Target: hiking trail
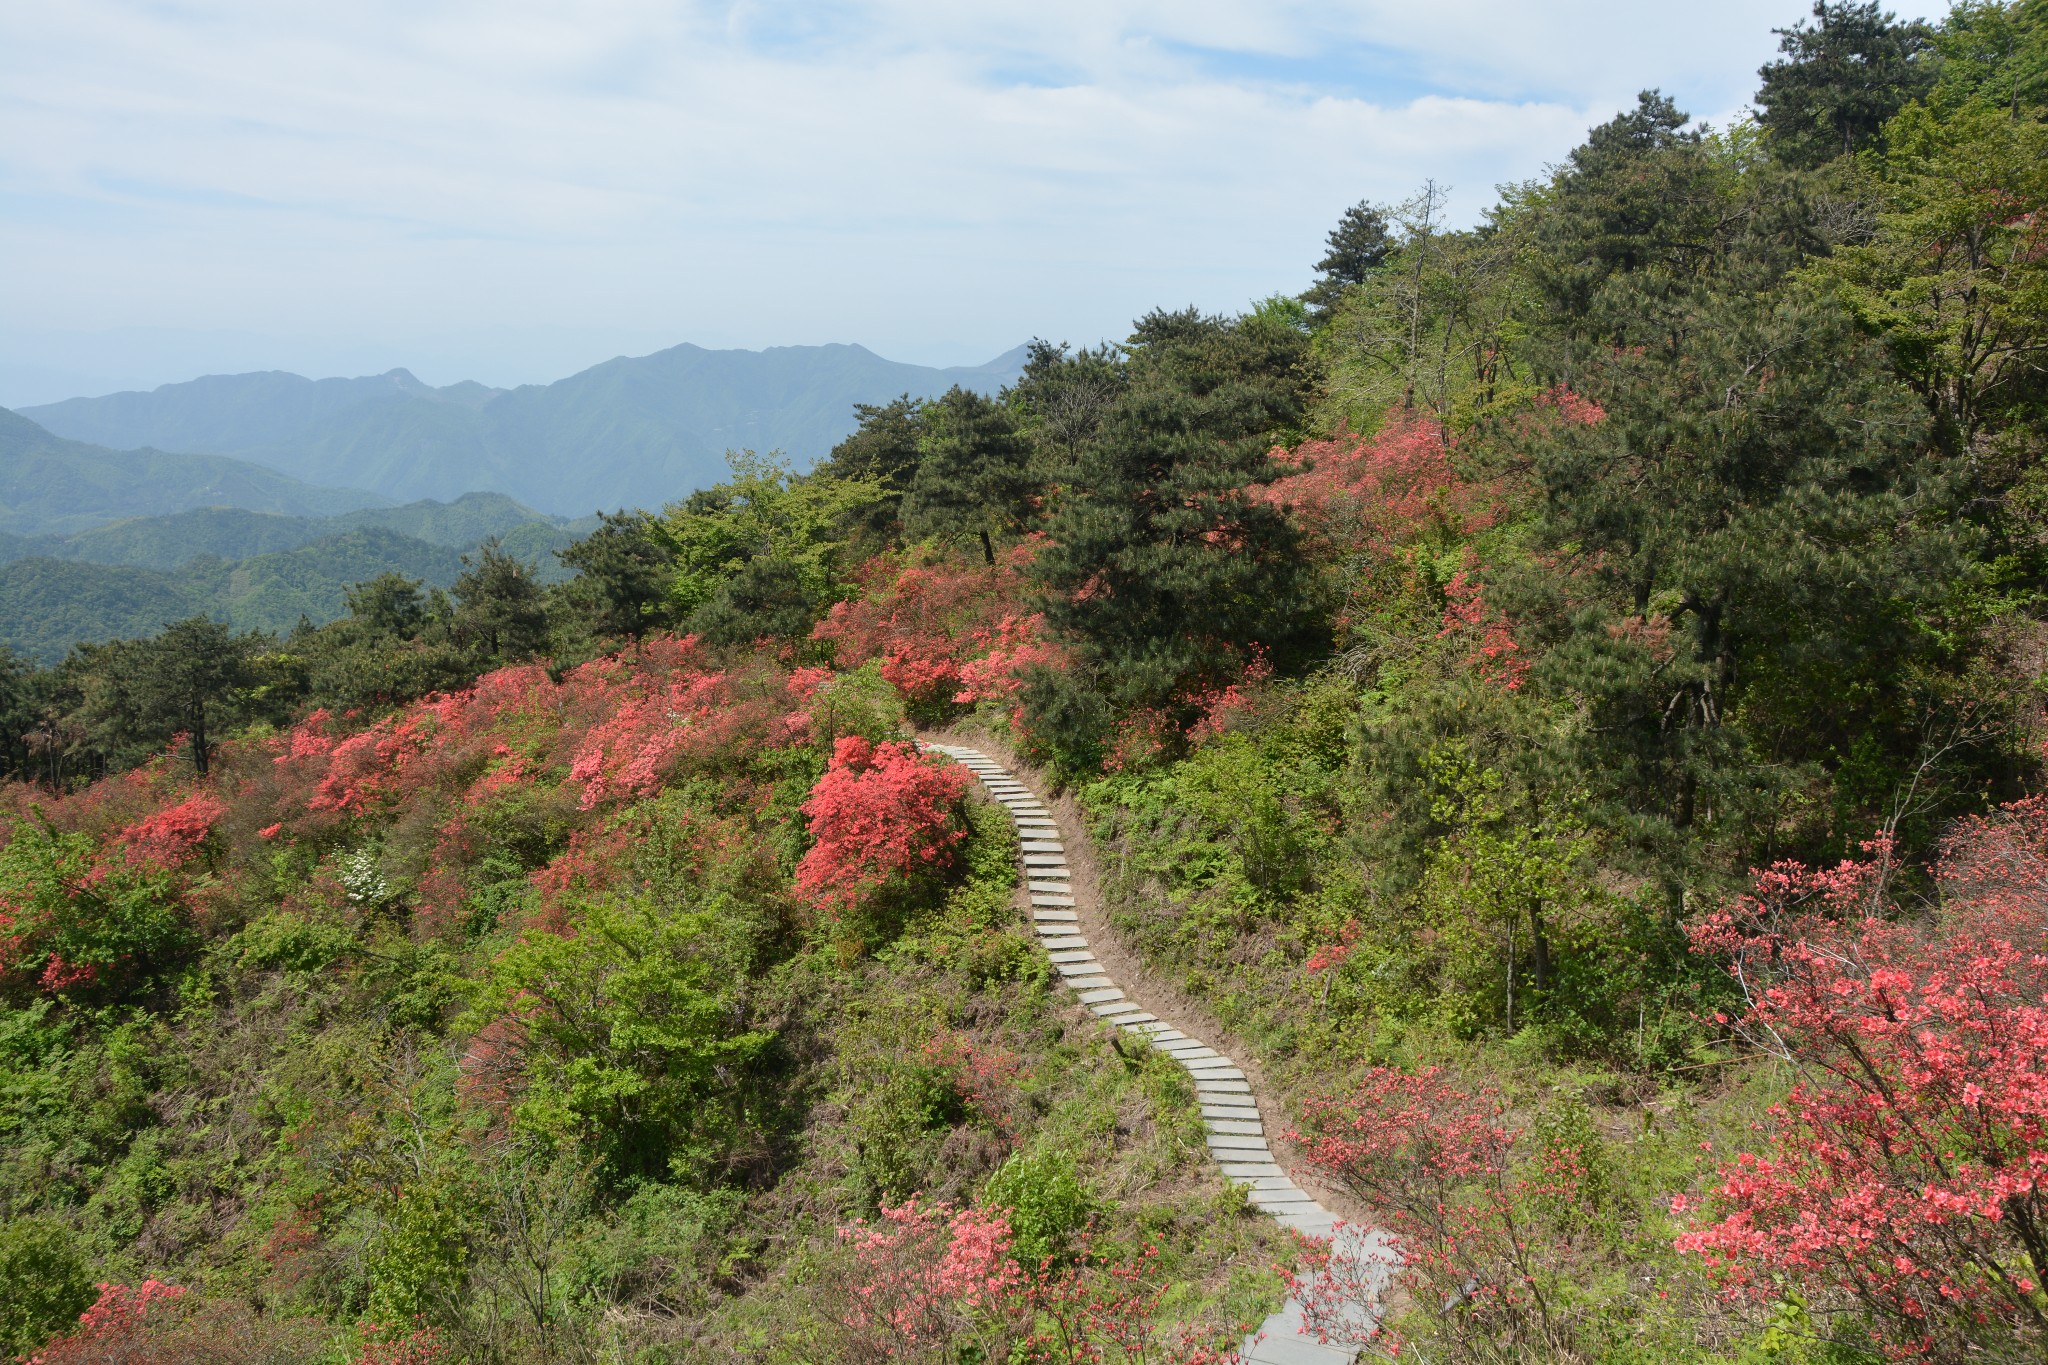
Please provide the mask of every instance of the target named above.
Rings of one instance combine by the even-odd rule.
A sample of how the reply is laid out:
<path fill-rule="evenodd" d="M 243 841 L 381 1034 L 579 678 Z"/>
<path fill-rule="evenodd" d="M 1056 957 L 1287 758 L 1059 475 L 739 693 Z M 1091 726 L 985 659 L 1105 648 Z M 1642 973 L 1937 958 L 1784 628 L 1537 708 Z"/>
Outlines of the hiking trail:
<path fill-rule="evenodd" d="M 1082 930 L 1064 832 L 1049 806 L 999 763 L 975 748 L 924 741 L 922 746 L 964 765 L 1015 821 L 1035 936 L 1067 988 L 1096 1016 L 1167 1054 L 1188 1072 L 1197 1092 L 1209 1153 L 1226 1180 L 1246 1188 L 1248 1201 L 1287 1228 L 1310 1237 L 1334 1239 L 1334 1250 L 1355 1268 L 1365 1266 L 1375 1302 L 1381 1301 L 1397 1258 L 1385 1232 L 1346 1223 L 1301 1188 L 1278 1163 L 1266 1139 L 1264 1113 L 1245 1071 L 1229 1058 L 1128 995 L 1110 975 Z M 1304 1324 L 1301 1297 L 1295 1293 L 1239 1348 L 1246 1365 L 1352 1365 L 1355 1347 L 1323 1342 Z M 1357 1339 L 1372 1325 L 1371 1317 L 1346 1316 L 1343 1335 Z"/>

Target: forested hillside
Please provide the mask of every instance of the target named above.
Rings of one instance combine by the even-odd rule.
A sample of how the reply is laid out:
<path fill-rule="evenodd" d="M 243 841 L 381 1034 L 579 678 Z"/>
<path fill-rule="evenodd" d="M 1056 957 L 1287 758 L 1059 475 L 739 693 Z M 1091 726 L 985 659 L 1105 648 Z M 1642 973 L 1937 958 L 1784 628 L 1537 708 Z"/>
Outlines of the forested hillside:
<path fill-rule="evenodd" d="M 550 584 L 570 576 L 554 555 L 599 523 L 595 516 L 576 521 L 546 516 L 499 494 L 470 493 L 447 504 L 430 500 L 322 517 L 297 517 L 220 506 L 109 522 L 66 536 L 15 537 L 0 546 L 0 645 L 43 665 L 59 661 L 74 645 L 152 633 L 171 621 L 194 614 L 223 619 L 241 629 L 275 631 L 326 623 L 346 613 L 350 588 L 383 574 L 398 574 L 439 589 L 454 585 L 469 554 L 488 544 L 528 565 L 539 581 Z"/>
<path fill-rule="evenodd" d="M 859 407 L 856 430 L 812 471 L 740 450 L 724 481 L 654 511 L 613 514 L 561 555 L 567 582 L 487 545 L 446 592 L 394 573 L 354 586 L 339 620 L 266 634 L 194 618 L 5 674 L 0 916 L 0 1333 L 38 1361 L 1210 1362 L 1290 1293 L 1347 1350 L 1444 1362 L 2022 1362 L 2048 1353 L 2048 811 L 2042 794 L 2048 598 L 2048 3 L 1967 3 L 1933 27 L 1825 3 L 1762 72 L 1754 120 L 1705 129 L 1653 90 L 1468 229 L 1446 224 L 1435 187 L 1337 223 L 1311 291 L 1225 318 L 1163 307 L 1101 349 L 1037 342 L 1014 384 Z M 1401 1248 L 1392 1295 L 1337 1242 L 1284 1233 L 1208 1160 L 1199 1095 L 1181 1069 L 1083 1009 L 1024 925 L 1010 825 L 923 736 L 1001 756 L 1057 795 L 1077 878 L 1099 888 L 1102 952 L 1228 1040 L 1293 1172 Z"/>
<path fill-rule="evenodd" d="M 115 450 L 60 438 L 17 414 L 0 408 L 0 531 L 12 536 L 65 535 L 123 518 L 167 515 L 196 508 L 232 507 L 285 516 L 323 517 L 377 505 L 375 495 L 343 488 L 316 487 L 255 464 L 208 454 L 176 454 L 149 448 Z"/>

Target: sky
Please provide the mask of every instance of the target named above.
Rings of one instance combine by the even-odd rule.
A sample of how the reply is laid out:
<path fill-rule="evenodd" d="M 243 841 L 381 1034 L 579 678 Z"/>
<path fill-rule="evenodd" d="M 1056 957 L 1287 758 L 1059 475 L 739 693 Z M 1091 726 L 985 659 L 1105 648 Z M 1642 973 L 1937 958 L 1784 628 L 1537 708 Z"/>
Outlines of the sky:
<path fill-rule="evenodd" d="M 721 348 L 855 341 L 895 360 L 977 364 L 1033 336 L 1082 343 L 1125 336 L 1131 319 L 1159 304 L 1235 312 L 1259 297 L 1306 288 L 1329 226 L 1354 201 L 1401 201 L 1429 178 L 1449 187 L 1452 219 L 1475 220 L 1500 184 L 1539 175 L 1644 87 L 1660 87 L 1697 117 L 1721 123 L 1742 110 L 1782 28 L 1811 8 L 1798 0 L 839 0 L 556 0 L 70 0 L 0 6 L 0 405 L 14 406 L 240 369 L 368 374 L 403 365 L 429 382 L 543 383 L 604 359 L 688 341 Z"/>

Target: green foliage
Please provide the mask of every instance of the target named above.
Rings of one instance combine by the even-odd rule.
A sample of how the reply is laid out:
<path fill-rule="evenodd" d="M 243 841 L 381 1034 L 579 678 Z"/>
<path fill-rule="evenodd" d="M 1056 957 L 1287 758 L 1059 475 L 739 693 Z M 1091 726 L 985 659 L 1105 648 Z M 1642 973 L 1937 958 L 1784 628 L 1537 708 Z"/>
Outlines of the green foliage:
<path fill-rule="evenodd" d="M 975 393 L 957 387 L 922 408 L 921 460 L 902 503 L 901 517 L 908 536 L 952 541 L 964 538 L 978 540 L 985 563 L 995 564 L 995 542 L 1012 540 L 1032 518 L 1036 486 L 1029 467 L 1031 447 L 1010 410 Z"/>
<path fill-rule="evenodd" d="M 1361 202 L 1347 209 L 1326 237 L 1327 252 L 1315 267 L 1317 280 L 1301 298 L 1318 321 L 1329 318 L 1350 289 L 1365 282 L 1385 261 L 1394 247 L 1394 237 L 1384 210 L 1368 202 Z"/>
<path fill-rule="evenodd" d="M 984 1184 L 981 1197 L 987 1205 L 1008 1209 L 1014 1252 L 1020 1264 L 1031 1269 L 1060 1262 L 1073 1248 L 1077 1235 L 1084 1231 L 1100 1205 L 1081 1182 L 1072 1156 L 1064 1151 L 1049 1149 L 1029 1154 L 1021 1152 L 1012 1155 Z"/>
<path fill-rule="evenodd" d="M 25 1216 L 0 1225 L 0 1348 L 24 1357 L 43 1345 L 51 1336 L 71 1325 L 98 1296 L 89 1266 L 71 1230 L 53 1218 Z"/>
<path fill-rule="evenodd" d="M 1901 23 L 1874 0 L 1860 4 L 1842 0 L 1815 0 L 1812 23 L 1778 31 L 1783 58 L 1760 69 L 1761 86 L 1754 100 L 1775 154 L 1791 165 L 1814 166 L 1877 144 L 1888 119 L 1933 87 L 1936 77 L 1929 26 L 1916 22 Z"/>
<path fill-rule="evenodd" d="M 1076 650 L 1071 668 L 1035 672 L 1026 699 L 1032 727 L 1074 769 L 1094 768 L 1109 746 L 1116 718 L 1156 709 L 1183 723 L 1193 720 L 1201 693 L 1227 685 L 1264 651 L 1284 668 L 1296 666 L 1319 645 L 1313 586 L 1302 571 L 1296 532 L 1281 509 L 1253 497 L 1251 490 L 1274 475 L 1266 451 L 1302 418 L 1307 335 L 1287 323 L 1255 316 L 1232 322 L 1187 311 L 1143 318 L 1130 343 L 1129 387 L 1105 417 L 1099 437 L 1080 450 L 1072 483 L 1048 527 L 1050 541 L 1034 563 L 1048 621 Z"/>
<path fill-rule="evenodd" d="M 674 610 L 685 618 L 724 599 L 722 613 L 741 620 L 754 617 L 784 629 L 791 607 L 799 605 L 809 621 L 829 599 L 841 525 L 859 510 L 882 495 L 882 485 L 866 478 L 801 478 L 776 456 L 759 456 L 747 450 L 730 455 L 732 478 L 670 507 L 656 527 L 672 553 L 676 573 L 669 591 Z"/>
<path fill-rule="evenodd" d="M 699 1178 L 748 1129 L 751 1087 L 737 1082 L 773 1043 L 774 1032 L 751 1019 L 750 986 L 775 917 L 757 867 L 718 867 L 701 880 L 687 872 L 649 893 L 580 906 L 576 936 L 533 935 L 509 947 L 493 966 L 488 988 L 474 1011 L 477 1022 L 496 1020 L 507 1037 L 523 1037 L 530 1054 L 523 1094 L 514 1108 L 519 1128 L 556 1144 L 585 1140 L 601 1152 L 613 1178 Z"/>

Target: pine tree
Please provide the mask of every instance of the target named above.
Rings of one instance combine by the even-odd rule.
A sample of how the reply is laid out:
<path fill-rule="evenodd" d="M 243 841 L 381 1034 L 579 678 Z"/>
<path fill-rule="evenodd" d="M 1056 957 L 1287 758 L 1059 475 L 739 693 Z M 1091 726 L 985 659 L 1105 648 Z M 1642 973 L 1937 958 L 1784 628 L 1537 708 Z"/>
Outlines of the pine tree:
<path fill-rule="evenodd" d="M 1773 151 L 1789 164 L 1811 167 L 1877 144 L 1885 121 L 1932 87 L 1936 73 L 1930 58 L 1932 32 L 1924 23 L 1901 23 L 1874 0 L 1861 4 L 1815 0 L 1811 22 L 1778 31 L 1783 58 L 1760 69 L 1762 83 L 1755 100 Z"/>
<path fill-rule="evenodd" d="M 1252 495 L 1275 474 L 1267 451 L 1302 418 L 1305 335 L 1253 317 L 1234 323 L 1188 311 L 1143 318 L 1132 339 L 1130 389 L 1080 456 L 1073 483 L 1048 529 L 1050 542 L 1036 561 L 1047 620 L 1077 653 L 1075 667 L 1036 674 L 1026 695 L 1034 726 L 1077 767 L 1094 761 L 1115 718 L 1143 708 L 1160 708 L 1182 724 L 1193 719 L 1195 698 L 1205 690 L 1230 684 L 1261 650 L 1282 668 L 1300 664 L 1321 644 L 1313 590 L 1292 524 L 1280 509 Z"/>
<path fill-rule="evenodd" d="M 901 509 L 906 534 L 918 538 L 977 539 L 986 564 L 995 564 L 994 544 L 1019 534 L 1033 515 L 1032 495 L 1038 490 L 1030 468 L 1031 446 L 1010 409 L 958 385 L 924 409 L 926 432 L 921 446 L 922 459 Z"/>
<path fill-rule="evenodd" d="M 1327 252 L 1316 267 L 1317 281 L 1301 296 L 1318 322 L 1328 319 L 1348 290 L 1364 281 L 1385 262 L 1396 245 L 1385 214 L 1371 203 L 1363 201 L 1347 209 L 1326 238 Z"/>

